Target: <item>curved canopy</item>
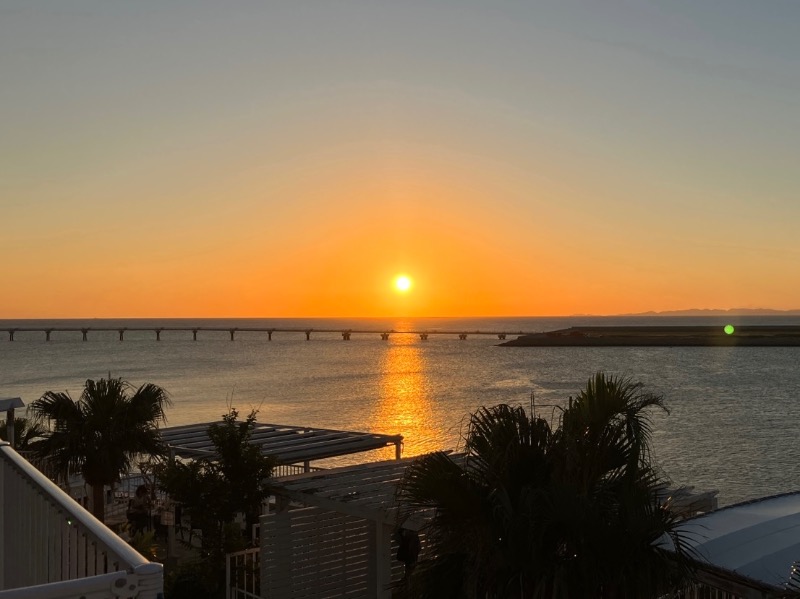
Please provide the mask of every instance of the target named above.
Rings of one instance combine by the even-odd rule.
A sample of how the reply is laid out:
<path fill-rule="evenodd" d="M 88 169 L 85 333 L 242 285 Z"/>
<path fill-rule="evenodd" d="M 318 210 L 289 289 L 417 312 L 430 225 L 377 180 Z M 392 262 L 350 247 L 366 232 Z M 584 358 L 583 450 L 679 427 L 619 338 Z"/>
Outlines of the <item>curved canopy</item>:
<path fill-rule="evenodd" d="M 728 571 L 756 582 L 781 590 L 790 577 L 793 562 L 800 560 L 800 492 L 794 492 L 734 505 L 685 521 L 680 527 L 699 560 L 716 568 Z"/>

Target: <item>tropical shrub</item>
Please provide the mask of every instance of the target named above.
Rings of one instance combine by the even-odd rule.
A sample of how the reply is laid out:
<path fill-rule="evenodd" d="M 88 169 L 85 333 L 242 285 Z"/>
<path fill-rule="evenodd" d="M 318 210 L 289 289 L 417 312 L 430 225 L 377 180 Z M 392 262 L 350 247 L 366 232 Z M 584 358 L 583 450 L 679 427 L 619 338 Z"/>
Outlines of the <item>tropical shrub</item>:
<path fill-rule="evenodd" d="M 420 510 L 432 516 L 423 531 L 427 548 L 411 579 L 411 596 L 446 598 L 557 598 L 580 597 L 636 598 L 659 597 L 677 586 L 687 573 L 685 544 L 677 532 L 675 517 L 658 503 L 656 491 L 665 483 L 650 459 L 651 410 L 664 408 L 663 398 L 643 392 L 641 384 L 598 373 L 575 399 L 570 400 L 554 424 L 519 407 L 504 405 L 480 409 L 471 417 L 463 456 L 435 453 L 422 457 L 408 468 L 399 492 L 401 521 Z M 671 536 L 676 552 L 669 552 L 658 543 L 664 534 Z"/>

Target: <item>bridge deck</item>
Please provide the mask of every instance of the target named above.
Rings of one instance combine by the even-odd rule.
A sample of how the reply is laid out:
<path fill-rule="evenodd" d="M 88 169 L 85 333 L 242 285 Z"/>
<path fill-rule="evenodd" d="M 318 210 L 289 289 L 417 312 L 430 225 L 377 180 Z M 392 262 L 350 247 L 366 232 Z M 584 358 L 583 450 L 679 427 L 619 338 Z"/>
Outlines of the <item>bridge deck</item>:
<path fill-rule="evenodd" d="M 126 332 L 139 331 L 154 332 L 158 341 L 162 332 L 191 332 L 196 341 L 198 332 L 227 332 L 233 340 L 236 333 L 267 333 L 270 340 L 273 333 L 304 333 L 309 340 L 312 333 L 341 334 L 344 339 L 349 339 L 351 335 L 360 335 L 365 334 L 378 335 L 387 340 L 389 335 L 416 335 L 424 339 L 432 335 L 449 335 L 465 339 L 470 335 L 497 336 L 500 340 L 513 335 L 530 335 L 535 333 L 520 331 L 471 330 L 410 329 L 406 330 L 386 329 L 365 329 L 278 327 L 249 327 L 169 326 L 160 327 L 142 326 L 111 327 L 107 326 L 91 327 L 65 326 L 57 327 L 4 327 L 0 329 L 7 332 L 9 340 L 13 341 L 16 333 L 35 332 L 44 333 L 48 342 L 52 332 L 72 332 L 81 333 L 85 341 L 91 332 L 117 332 L 122 341 Z"/>

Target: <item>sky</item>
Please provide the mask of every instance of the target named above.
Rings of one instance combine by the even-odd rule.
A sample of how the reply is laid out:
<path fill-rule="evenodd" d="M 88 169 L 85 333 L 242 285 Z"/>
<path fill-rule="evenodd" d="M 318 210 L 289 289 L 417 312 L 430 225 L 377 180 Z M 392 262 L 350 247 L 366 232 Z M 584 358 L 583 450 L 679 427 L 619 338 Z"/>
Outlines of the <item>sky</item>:
<path fill-rule="evenodd" d="M 696 308 L 800 308 L 800 59 L 800 4 L 794 0 L 608 0 L 430 0 L 426 1 L 286 0 L 1 0 L 0 22 L 0 318 L 137 317 L 516 316 L 625 313 Z M 399 273 L 411 277 L 412 289 L 399 293 L 391 283 Z"/>

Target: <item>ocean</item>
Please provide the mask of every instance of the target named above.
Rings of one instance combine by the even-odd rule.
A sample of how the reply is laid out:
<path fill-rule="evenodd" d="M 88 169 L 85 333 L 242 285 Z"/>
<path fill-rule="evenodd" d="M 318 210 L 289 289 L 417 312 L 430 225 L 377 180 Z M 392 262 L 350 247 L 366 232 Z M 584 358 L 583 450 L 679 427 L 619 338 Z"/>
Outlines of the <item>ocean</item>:
<path fill-rule="evenodd" d="M 392 334 L 383 341 L 378 332 L 391 330 L 488 331 L 543 331 L 577 325 L 685 324 L 800 324 L 799 317 L 605 317 L 565 318 L 395 319 L 208 319 L 24 321 L 0 320 L 0 397 L 21 397 L 28 404 L 49 390 L 68 391 L 77 399 L 86 379 L 120 375 L 136 386 L 149 381 L 165 388 L 173 399 L 168 425 L 175 425 L 218 420 L 230 404 L 243 414 L 257 408 L 259 422 L 403 434 L 405 456 L 459 447 L 470 413 L 479 407 L 505 403 L 530 406 L 532 393 L 539 414 L 556 418 L 558 409 L 599 370 L 644 382 L 647 391 L 664 395 L 670 413 L 654 416 L 654 448 L 656 461 L 675 484 L 718 490 L 721 505 L 800 488 L 800 348 L 499 348 L 497 337 L 473 335 L 462 341 L 454 334 L 432 335 L 426 342 L 413 335 Z M 155 328 L 189 327 L 333 329 L 332 333 L 313 332 L 308 342 L 302 332 L 274 332 L 270 342 L 266 333 L 238 331 L 232 343 L 228 331 L 199 331 L 195 342 L 190 331 L 163 331 L 157 342 Z M 90 331 L 85 342 L 80 332 L 53 332 L 48 343 L 43 332 L 16 332 L 11 342 L 7 330 L 28 327 L 148 327 L 148 331 L 127 331 L 121 343 L 117 331 Z M 373 330 L 344 341 L 338 330 Z M 393 450 L 365 454 L 368 459 L 392 458 Z"/>

